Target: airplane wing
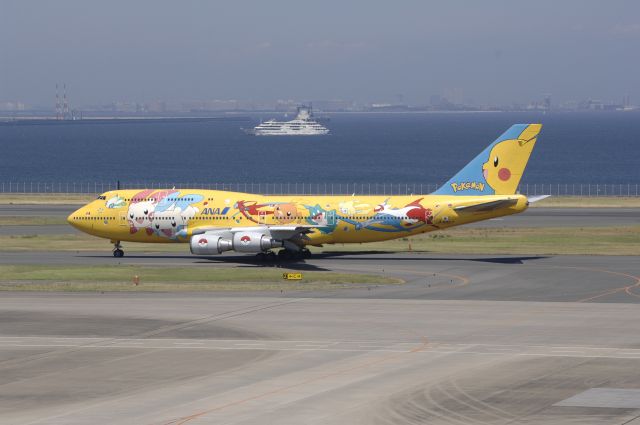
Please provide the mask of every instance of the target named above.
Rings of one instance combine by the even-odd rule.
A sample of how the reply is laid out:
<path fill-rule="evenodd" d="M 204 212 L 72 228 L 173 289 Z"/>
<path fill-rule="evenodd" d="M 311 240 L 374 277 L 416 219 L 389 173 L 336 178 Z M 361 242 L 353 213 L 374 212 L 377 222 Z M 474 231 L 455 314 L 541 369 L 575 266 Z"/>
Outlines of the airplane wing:
<path fill-rule="evenodd" d="M 274 225 L 270 226 L 266 225 L 265 226 L 243 227 L 236 227 L 202 226 L 193 230 L 192 234 L 194 235 L 206 233 L 210 234 L 214 234 L 218 233 L 222 236 L 232 234 L 238 232 L 263 231 L 268 231 L 272 238 L 282 240 L 290 239 L 295 236 L 311 232 L 314 228 L 318 228 L 323 226 L 305 225 Z"/>
<path fill-rule="evenodd" d="M 478 212 L 486 212 L 515 205 L 517 203 L 517 199 L 508 199 L 504 199 L 496 200 L 468 205 L 464 205 L 456 206 L 452 209 L 457 212 L 462 212 L 464 213 L 469 212 L 473 213 Z"/>
<path fill-rule="evenodd" d="M 277 226 L 268 226 L 268 230 L 270 231 L 271 235 L 274 239 L 284 240 L 289 239 L 297 235 L 310 233 L 313 229 L 322 226 L 304 225 L 297 225 L 287 226 L 279 225 Z"/>

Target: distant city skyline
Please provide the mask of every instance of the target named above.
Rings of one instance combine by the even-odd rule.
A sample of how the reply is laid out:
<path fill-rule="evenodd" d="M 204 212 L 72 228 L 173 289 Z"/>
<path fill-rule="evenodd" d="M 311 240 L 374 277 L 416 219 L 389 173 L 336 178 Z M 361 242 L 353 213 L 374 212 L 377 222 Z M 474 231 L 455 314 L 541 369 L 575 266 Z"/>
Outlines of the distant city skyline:
<path fill-rule="evenodd" d="M 365 102 L 349 99 L 281 99 L 260 101 L 239 99 L 216 99 L 169 101 L 158 99 L 147 102 L 128 99 L 96 104 L 75 104 L 73 98 L 63 91 L 53 97 L 49 105 L 33 105 L 18 101 L 5 101 L 0 98 L 0 112 L 37 112 L 54 114 L 58 118 L 76 118 L 85 114 L 98 113 L 159 114 L 174 112 L 241 111 L 294 111 L 299 105 L 312 105 L 316 110 L 328 112 L 351 111 L 355 112 L 362 111 L 434 111 L 477 110 L 481 111 L 537 110 L 543 111 L 562 110 L 638 110 L 630 95 L 624 95 L 619 99 L 599 99 L 588 97 L 577 100 L 556 101 L 551 94 L 543 94 L 537 98 L 521 101 L 514 101 L 503 104 L 488 104 L 466 101 L 461 90 L 445 90 L 443 95 L 434 95 L 422 102 L 414 103 L 405 102 L 403 94 L 397 94 L 394 99 L 371 102 Z"/>
<path fill-rule="evenodd" d="M 4 1 L 0 18 L 0 101 L 42 106 L 51 104 L 56 82 L 65 82 L 75 105 L 102 104 L 123 100 L 146 103 L 157 101 L 172 103 L 213 99 L 235 99 L 264 102 L 280 99 L 351 99 L 360 103 L 392 103 L 429 104 L 431 96 L 449 97 L 456 103 L 495 105 L 532 101 L 549 92 L 557 102 L 591 98 L 618 102 L 624 96 L 640 99 L 637 69 L 640 63 L 640 2 L 625 0 L 606 2 L 592 0 L 540 1 L 529 3 L 490 0 L 483 2 L 435 2 L 425 1 L 377 2 L 328 0 L 320 5 L 291 1 L 203 2 L 135 1 L 87 2 L 79 0 L 26 1 Z"/>

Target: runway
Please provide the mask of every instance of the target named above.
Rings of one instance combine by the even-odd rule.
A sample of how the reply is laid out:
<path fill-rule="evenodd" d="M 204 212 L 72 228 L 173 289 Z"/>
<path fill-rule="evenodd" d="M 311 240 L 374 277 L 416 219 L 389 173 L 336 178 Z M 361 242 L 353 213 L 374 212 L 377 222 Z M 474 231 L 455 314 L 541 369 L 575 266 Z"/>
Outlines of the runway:
<path fill-rule="evenodd" d="M 321 291 L 178 293 L 2 293 L 0 300 L 0 423 L 27 424 L 304 424 L 621 424 L 640 425 L 640 299 L 640 261 L 630 256 L 565 256 L 453 255 L 414 253 L 329 253 L 285 266 L 304 273 L 316 270 L 380 274 L 404 279 L 403 285 L 372 285 Z M 117 260 L 107 252 L 2 252 L 0 264 L 127 264 L 160 267 L 192 266 L 217 270 L 223 267 L 279 267 L 283 264 L 263 264 L 250 255 L 224 255 L 212 258 L 168 253 L 131 253 Z M 548 212 L 529 219 L 560 223 L 572 217 Z M 612 214 L 608 222 L 634 222 L 636 215 Z M 584 215 L 575 219 L 601 224 L 603 216 Z"/>
<path fill-rule="evenodd" d="M 414 424 L 503 424 L 634 423 L 639 413 L 637 408 L 594 407 L 589 405 L 572 405 L 571 398 L 593 388 L 637 388 L 640 383 L 640 335 L 634 323 L 638 317 L 638 306 L 630 304 L 597 304 L 569 303 L 318 298 L 298 297 L 291 298 L 148 294 L 59 295 L 11 294 L 0 301 L 3 328 L 0 340 L 0 419 L 7 424 L 185 424 L 189 423 L 262 424 Z"/>

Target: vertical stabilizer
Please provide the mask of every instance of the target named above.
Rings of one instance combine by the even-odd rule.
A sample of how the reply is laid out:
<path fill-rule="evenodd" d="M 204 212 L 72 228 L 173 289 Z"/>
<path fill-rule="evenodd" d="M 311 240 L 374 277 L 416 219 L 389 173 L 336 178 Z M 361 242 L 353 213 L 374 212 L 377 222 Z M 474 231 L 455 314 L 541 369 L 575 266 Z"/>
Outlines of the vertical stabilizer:
<path fill-rule="evenodd" d="M 515 193 L 542 126 L 541 124 L 516 124 L 511 127 L 433 194 L 442 195 L 457 195 L 462 196 L 485 195 L 507 195 Z"/>

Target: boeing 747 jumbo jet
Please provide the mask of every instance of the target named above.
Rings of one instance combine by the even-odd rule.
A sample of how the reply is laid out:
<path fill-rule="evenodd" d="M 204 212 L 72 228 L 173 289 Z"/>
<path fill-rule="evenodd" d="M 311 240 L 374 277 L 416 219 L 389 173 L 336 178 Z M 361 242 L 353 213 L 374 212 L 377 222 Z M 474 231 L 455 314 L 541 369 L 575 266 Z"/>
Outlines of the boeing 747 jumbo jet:
<path fill-rule="evenodd" d="M 163 189 L 115 190 L 101 194 L 97 199 L 74 212 L 67 219 L 71 225 L 86 233 L 111 240 L 114 257 L 123 257 L 122 242 L 189 243 L 192 254 L 204 256 L 233 251 L 244 253 L 256 253 L 263 258 L 275 258 L 274 249 L 280 249 L 277 256 L 287 259 L 310 256 L 307 246 L 320 246 L 324 244 L 374 242 L 406 237 L 497 217 L 520 213 L 536 200 L 515 192 L 541 129 L 541 124 L 517 124 L 510 128 L 438 190 L 428 195 L 388 196 L 267 196 L 224 191 Z"/>

